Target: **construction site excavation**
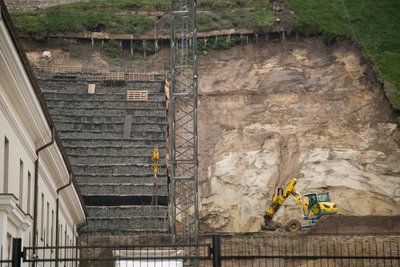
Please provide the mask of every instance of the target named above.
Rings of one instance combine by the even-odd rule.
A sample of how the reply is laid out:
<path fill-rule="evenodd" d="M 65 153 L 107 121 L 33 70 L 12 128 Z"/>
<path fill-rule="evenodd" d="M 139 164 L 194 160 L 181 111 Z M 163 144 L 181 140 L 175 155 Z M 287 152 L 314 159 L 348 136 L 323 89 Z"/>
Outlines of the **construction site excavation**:
<path fill-rule="evenodd" d="M 266 26 L 244 28 L 239 13 L 232 28 L 198 30 L 198 23 L 206 23 L 204 17 L 223 8 L 207 1 L 172 0 L 153 4 L 149 10 L 132 3 L 127 11 L 116 13 L 121 16 L 143 16 L 155 20 L 153 28 L 139 33 L 137 22 L 132 33 L 107 32 L 107 25 L 97 23 L 94 31 L 49 32 L 42 38 L 36 33 L 21 32 L 22 43 L 55 125 L 56 133 L 71 164 L 73 176 L 87 211 L 86 222 L 75 229 L 79 235 L 76 246 L 69 245 L 66 240 L 58 240 L 58 244 L 39 247 L 36 257 L 25 258 L 27 264 L 46 266 L 197 266 L 254 266 L 335 266 L 400 266 L 400 112 L 393 97 L 397 82 L 383 80 L 384 75 L 358 31 L 355 39 L 339 33 L 331 38 L 327 29 L 309 34 L 293 20 L 302 14 L 291 1 L 266 1 L 265 8 L 271 15 Z M 227 8 L 256 12 L 257 4 L 227 1 Z M 348 4 L 346 23 L 356 23 Z M 31 1 L 26 1 L 24 9 L 31 10 Z M 224 23 L 232 18 L 223 12 Z M 26 255 L 36 247 L 26 247 Z M 9 3 L 16 13 L 20 9 Z M 43 0 L 43 5 L 54 5 Z M 220 22 L 214 14 L 214 23 Z"/>
<path fill-rule="evenodd" d="M 200 244 L 212 244 L 212 233 L 220 233 L 222 254 L 227 266 L 324 266 L 398 266 L 400 225 L 397 206 L 399 187 L 399 134 L 396 124 L 392 122 L 394 114 L 356 46 L 346 41 L 327 47 L 317 38 L 295 38 L 284 41 L 264 37 L 223 52 L 212 52 L 199 56 L 199 202 Z M 86 246 L 101 243 L 112 245 L 144 244 L 149 245 L 170 244 L 169 180 L 171 144 L 170 90 L 168 77 L 161 73 L 98 72 L 62 71 L 62 66 L 58 65 L 52 70 L 44 71 L 38 70 L 37 75 L 65 149 L 70 159 L 89 213 L 88 222 L 79 229 L 81 244 Z M 302 218 L 303 208 L 296 203 L 297 191 L 305 195 L 317 192 L 329 192 L 331 200 L 338 206 L 337 215 L 324 216 L 309 228 Z M 268 209 L 273 195 L 286 196 L 272 220 L 281 226 L 274 229 L 264 229 L 264 211 Z M 111 249 L 88 249 L 88 254 L 94 257 L 110 257 Z M 155 180 L 153 154 L 156 144 L 159 153 L 157 178 Z M 293 177 L 297 177 L 297 190 L 287 191 L 286 185 Z M 286 225 L 294 220 L 299 222 L 296 234 Z"/>

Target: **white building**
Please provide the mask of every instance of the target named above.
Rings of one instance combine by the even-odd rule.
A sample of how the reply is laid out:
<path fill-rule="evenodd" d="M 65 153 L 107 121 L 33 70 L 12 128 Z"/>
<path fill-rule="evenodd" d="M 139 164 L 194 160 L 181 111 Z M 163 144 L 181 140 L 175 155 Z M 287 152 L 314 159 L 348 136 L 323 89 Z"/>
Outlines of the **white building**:
<path fill-rule="evenodd" d="M 12 238 L 22 238 L 23 246 L 33 246 L 33 241 L 39 246 L 56 246 L 56 239 L 59 246 L 75 245 L 77 234 L 77 226 L 85 221 L 85 210 L 70 171 L 70 167 L 58 139 L 52 134 L 54 125 L 46 107 L 44 98 L 30 68 L 28 60 L 20 45 L 3 0 L 0 0 L 1 11 L 0 26 L 0 256 L 2 251 L 3 259 L 10 259 Z M 56 253 L 49 250 L 50 254 Z"/>

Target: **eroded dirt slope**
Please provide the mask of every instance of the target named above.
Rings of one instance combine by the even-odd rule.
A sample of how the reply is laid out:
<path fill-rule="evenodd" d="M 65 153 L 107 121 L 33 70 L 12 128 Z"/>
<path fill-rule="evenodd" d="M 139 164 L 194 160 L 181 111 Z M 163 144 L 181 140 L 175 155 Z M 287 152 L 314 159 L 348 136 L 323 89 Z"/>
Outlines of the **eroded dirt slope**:
<path fill-rule="evenodd" d="M 395 116 L 379 85 L 374 83 L 367 65 L 357 48 L 346 42 L 327 47 L 319 39 L 300 39 L 284 43 L 272 41 L 239 47 L 223 52 L 211 52 L 200 57 L 200 100 L 199 107 L 201 218 L 202 230 L 237 231 L 258 231 L 264 211 L 277 187 L 286 184 L 293 177 L 298 178 L 297 189 L 303 193 L 325 190 L 329 191 L 333 200 L 339 205 L 341 215 L 398 215 L 400 198 L 400 133 L 395 121 Z M 275 218 L 283 223 L 300 215 L 300 210 L 290 199 Z"/>
<path fill-rule="evenodd" d="M 345 41 L 329 47 L 317 39 L 300 39 L 296 40 L 261 42 L 238 47 L 225 51 L 211 51 L 199 57 L 199 89 L 200 93 L 199 114 L 200 158 L 200 203 L 202 231 L 258 231 L 264 211 L 277 187 L 284 185 L 293 177 L 298 178 L 298 188 L 301 193 L 324 190 L 329 190 L 332 198 L 340 207 L 340 213 L 346 215 L 400 215 L 399 203 L 400 199 L 400 133 L 395 121 L 395 115 L 381 90 L 381 85 L 374 83 L 371 72 L 357 48 Z M 111 60 L 97 47 L 74 45 L 68 49 L 46 48 L 30 50 L 29 57 L 35 63 L 41 63 L 40 55 L 44 49 L 52 52 L 51 64 L 86 66 L 92 69 L 118 71 L 136 67 L 137 63 L 124 56 L 121 60 Z M 275 218 L 284 223 L 294 217 L 300 217 L 300 209 L 290 199 Z M 164 48 L 162 52 L 149 58 L 148 61 L 169 66 L 168 48 Z"/>

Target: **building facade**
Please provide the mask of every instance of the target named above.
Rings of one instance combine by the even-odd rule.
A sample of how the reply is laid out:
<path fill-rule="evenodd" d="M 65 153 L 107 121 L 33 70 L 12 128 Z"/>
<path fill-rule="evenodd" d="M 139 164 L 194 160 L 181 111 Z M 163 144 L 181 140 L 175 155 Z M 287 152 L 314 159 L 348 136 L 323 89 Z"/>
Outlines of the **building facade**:
<path fill-rule="evenodd" d="M 48 112 L 43 96 L 31 70 L 27 59 L 20 45 L 3 0 L 0 0 L 1 7 L 0 28 L 0 254 L 3 260 L 11 258 L 12 238 L 22 238 L 23 246 L 56 246 L 75 245 L 78 225 L 85 223 L 86 213 L 72 175 L 70 166 L 55 132 L 53 122 Z M 36 255 L 27 255 L 31 257 Z"/>

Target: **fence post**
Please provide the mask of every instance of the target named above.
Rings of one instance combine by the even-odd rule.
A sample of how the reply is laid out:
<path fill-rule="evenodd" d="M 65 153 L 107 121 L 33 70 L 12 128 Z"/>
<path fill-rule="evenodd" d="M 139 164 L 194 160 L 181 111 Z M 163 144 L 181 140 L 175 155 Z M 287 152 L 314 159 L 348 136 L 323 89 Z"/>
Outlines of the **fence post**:
<path fill-rule="evenodd" d="M 213 235 L 212 244 L 213 265 L 213 267 L 221 267 L 221 239 L 219 235 Z"/>
<path fill-rule="evenodd" d="M 21 267 L 21 263 L 22 251 L 21 253 L 22 245 L 22 239 L 20 238 L 13 238 L 12 247 L 12 267 Z"/>

